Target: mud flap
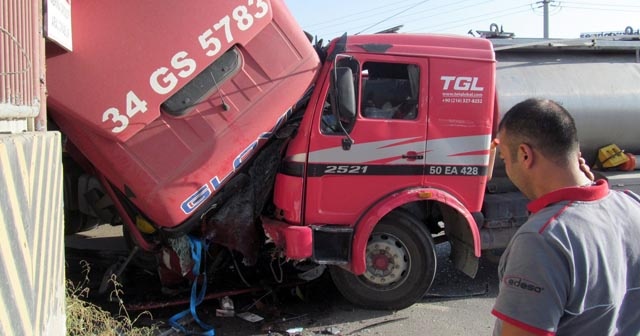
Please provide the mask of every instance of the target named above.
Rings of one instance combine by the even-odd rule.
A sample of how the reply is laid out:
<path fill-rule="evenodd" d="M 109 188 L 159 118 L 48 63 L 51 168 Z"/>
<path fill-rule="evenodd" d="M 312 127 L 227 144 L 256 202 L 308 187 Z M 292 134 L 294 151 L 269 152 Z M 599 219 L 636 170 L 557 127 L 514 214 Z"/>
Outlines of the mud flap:
<path fill-rule="evenodd" d="M 451 245 L 451 258 L 456 268 L 458 269 L 470 277 L 475 278 L 479 265 L 479 259 L 474 254 L 473 248 L 469 246 L 465 243 L 460 241 L 455 241 L 454 239 L 450 239 Z"/>
<path fill-rule="evenodd" d="M 475 256 L 474 249 L 474 242 L 472 233 L 468 223 L 463 216 L 453 209 L 445 206 L 442 210 L 445 223 L 445 232 L 451 244 L 451 258 L 456 268 L 472 278 L 476 276 L 479 265 L 479 258 Z"/>

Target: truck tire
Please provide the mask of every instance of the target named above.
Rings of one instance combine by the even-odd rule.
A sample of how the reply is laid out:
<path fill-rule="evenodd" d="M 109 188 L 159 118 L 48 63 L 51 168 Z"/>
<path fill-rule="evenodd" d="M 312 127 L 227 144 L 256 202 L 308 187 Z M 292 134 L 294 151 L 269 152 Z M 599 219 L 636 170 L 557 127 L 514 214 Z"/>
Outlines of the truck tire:
<path fill-rule="evenodd" d="M 343 296 L 352 303 L 367 308 L 385 310 L 397 310 L 405 308 L 420 300 L 430 287 L 435 275 L 437 262 L 434 242 L 426 228 L 411 213 L 396 210 L 382 219 L 375 227 L 367 244 L 366 257 L 367 268 L 363 275 L 358 276 L 342 268 L 335 266 L 331 267 L 331 275 L 335 285 Z"/>

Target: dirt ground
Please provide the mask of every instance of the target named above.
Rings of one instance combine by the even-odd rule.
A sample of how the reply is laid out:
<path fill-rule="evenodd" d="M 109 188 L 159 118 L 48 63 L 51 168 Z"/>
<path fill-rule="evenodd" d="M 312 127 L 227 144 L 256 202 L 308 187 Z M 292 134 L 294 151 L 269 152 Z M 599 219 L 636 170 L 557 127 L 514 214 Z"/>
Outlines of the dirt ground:
<path fill-rule="evenodd" d="M 496 264 L 481 258 L 480 270 L 474 280 L 455 270 L 447 257 L 449 250 L 448 242 L 437 246 L 438 256 L 438 271 L 431 289 L 421 301 L 406 309 L 398 311 L 380 311 L 358 308 L 343 299 L 331 282 L 327 271 L 322 277 L 309 283 L 291 283 L 275 286 L 271 284 L 255 284 L 252 292 L 229 296 L 234 306 L 234 313 L 250 312 L 263 319 L 257 322 L 249 322 L 237 316 L 221 317 L 217 310 L 221 308 L 221 300 L 215 294 L 220 288 L 207 288 L 207 297 L 197 309 L 198 317 L 215 328 L 215 334 L 224 336 L 245 335 L 399 335 L 491 335 L 494 320 L 490 312 L 498 287 Z M 98 294 L 103 274 L 111 263 L 126 256 L 126 248 L 118 227 L 103 226 L 97 229 L 66 238 L 67 278 L 79 282 L 83 277 L 81 259 L 90 264 L 90 300 L 107 310 L 117 312 L 117 304 L 108 301 L 109 293 Z M 145 308 L 153 314 L 153 320 L 144 317 L 138 322 L 142 325 L 153 323 L 159 324 L 163 336 L 184 334 L 168 327 L 167 319 L 188 308 L 188 292 L 172 296 L 162 294 L 156 275 L 131 266 L 122 275 L 125 305 L 129 308 L 129 315 L 134 317 Z M 188 329 L 199 331 L 192 319 L 184 318 Z M 237 286 L 233 289 L 241 289 L 247 286 Z"/>

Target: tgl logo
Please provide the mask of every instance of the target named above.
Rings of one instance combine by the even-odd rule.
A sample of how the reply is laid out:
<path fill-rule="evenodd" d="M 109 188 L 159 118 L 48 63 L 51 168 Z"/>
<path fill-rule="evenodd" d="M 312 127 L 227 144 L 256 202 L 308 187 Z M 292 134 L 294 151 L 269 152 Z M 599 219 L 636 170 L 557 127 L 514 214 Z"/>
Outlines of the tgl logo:
<path fill-rule="evenodd" d="M 461 77 L 453 76 L 441 76 L 441 79 L 444 83 L 443 90 L 448 90 L 453 81 L 453 90 L 458 91 L 483 91 L 485 88 L 477 86 L 478 77 L 473 77 L 459 76 Z"/>

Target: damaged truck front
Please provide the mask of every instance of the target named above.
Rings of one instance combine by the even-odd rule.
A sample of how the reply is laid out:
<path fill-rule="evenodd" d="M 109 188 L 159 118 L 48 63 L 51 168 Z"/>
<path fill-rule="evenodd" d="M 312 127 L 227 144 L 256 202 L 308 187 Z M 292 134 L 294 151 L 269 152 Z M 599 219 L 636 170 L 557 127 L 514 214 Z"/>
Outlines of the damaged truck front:
<path fill-rule="evenodd" d="M 190 248 L 195 238 L 208 247 L 207 273 L 256 265 L 253 275 L 260 278 L 262 265 L 280 281 L 281 257 L 295 261 L 288 264 L 308 273 L 329 266 L 334 282 L 345 297 L 356 304 L 379 309 L 401 309 L 418 301 L 431 285 L 436 271 L 435 243 L 449 241 L 453 263 L 468 275 L 475 276 L 481 251 L 482 204 L 491 162 L 490 146 L 495 113 L 495 59 L 491 41 L 467 37 L 391 34 L 344 37 L 332 41 L 326 48 L 314 48 L 280 0 L 192 1 L 176 6 L 147 0 L 111 3 L 90 0 L 73 3 L 74 51 L 66 52 L 49 45 L 47 63 L 51 123 L 63 131 L 65 144 L 65 213 L 68 234 L 103 223 L 122 224 L 133 255 L 158 272 L 164 287 L 179 286 L 193 279 Z"/>
<path fill-rule="evenodd" d="M 256 224 L 257 215 L 269 200 L 280 152 L 288 136 L 275 136 L 277 132 L 285 132 L 295 112 L 292 108 L 314 80 L 319 66 L 317 53 L 281 1 L 255 0 L 217 1 L 194 1 L 179 5 L 146 0 L 126 2 L 80 1 L 72 5 L 73 51 L 65 51 L 52 44 L 47 45 L 47 75 L 50 127 L 60 129 L 64 133 L 65 204 L 66 234 L 82 231 L 103 223 L 122 224 L 130 246 L 151 261 L 158 260 L 160 279 L 168 285 L 182 280 L 190 270 L 180 251 L 189 251 L 187 233 L 242 253 L 247 264 L 255 263 L 263 236 Z"/>

